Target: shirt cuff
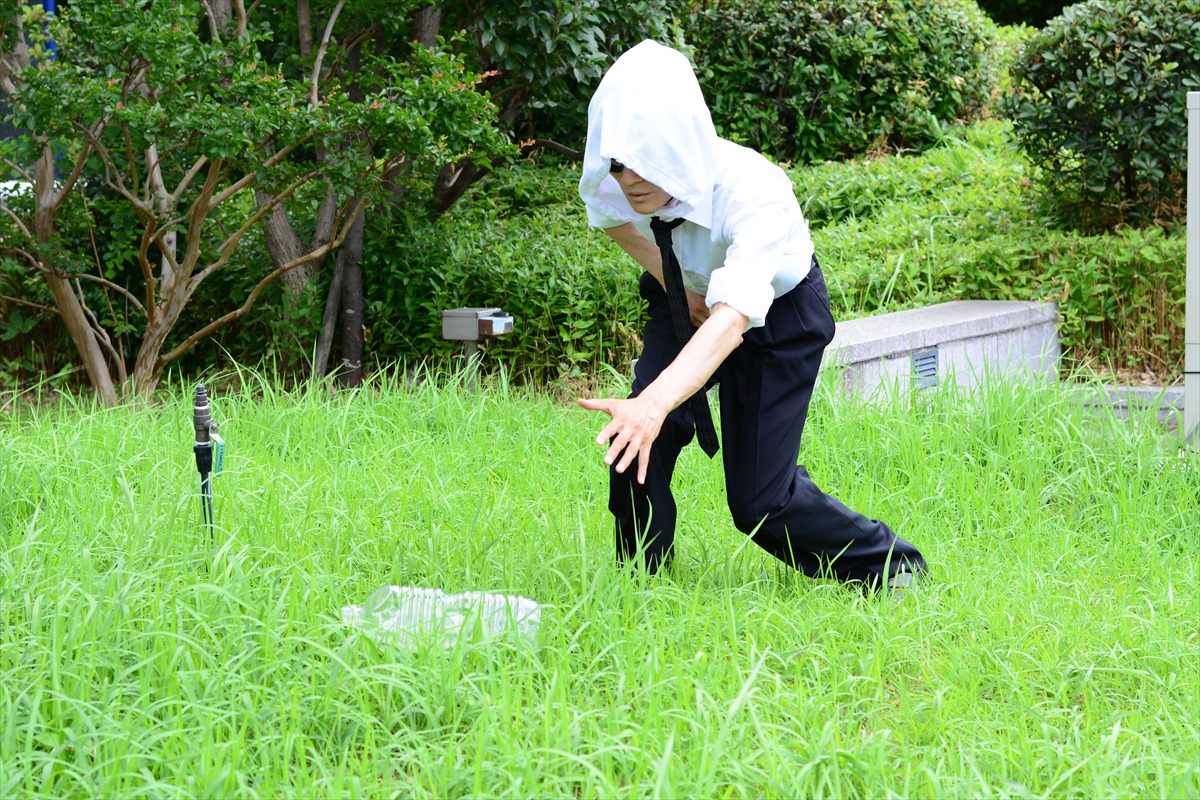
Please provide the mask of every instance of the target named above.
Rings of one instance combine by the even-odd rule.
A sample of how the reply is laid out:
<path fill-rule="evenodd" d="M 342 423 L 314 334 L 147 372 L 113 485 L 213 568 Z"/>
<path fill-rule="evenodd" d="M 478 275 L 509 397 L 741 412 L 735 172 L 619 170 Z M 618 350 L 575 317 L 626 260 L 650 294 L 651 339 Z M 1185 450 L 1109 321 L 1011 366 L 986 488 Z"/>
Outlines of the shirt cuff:
<path fill-rule="evenodd" d="M 629 221 L 605 213 L 597 209 L 590 205 L 586 205 L 586 209 L 588 222 L 591 227 L 605 229 L 619 226 Z"/>
<path fill-rule="evenodd" d="M 748 317 L 748 328 L 763 327 L 766 316 L 774 299 L 774 287 L 769 283 L 754 285 L 746 285 L 745 276 L 725 268 L 719 268 L 712 273 L 705 301 L 710 307 L 721 301 Z"/>

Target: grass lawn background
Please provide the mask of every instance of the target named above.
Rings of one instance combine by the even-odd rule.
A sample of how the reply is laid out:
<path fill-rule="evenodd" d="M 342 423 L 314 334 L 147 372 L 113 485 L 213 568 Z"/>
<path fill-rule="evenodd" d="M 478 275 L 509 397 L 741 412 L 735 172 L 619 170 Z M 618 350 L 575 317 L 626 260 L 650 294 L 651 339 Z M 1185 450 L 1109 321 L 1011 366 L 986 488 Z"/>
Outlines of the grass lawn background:
<path fill-rule="evenodd" d="M 0 417 L 0 796 L 86 797 L 373 796 L 994 796 L 1179 797 L 1199 794 L 1200 465 L 1150 420 L 1116 421 L 1086 411 L 1056 388 L 997 387 L 970 398 L 944 389 L 874 407 L 817 393 L 801 456 L 822 487 L 920 545 L 934 576 L 919 596 L 901 604 L 799 577 L 747 543 L 727 519 L 720 467 L 689 447 L 676 473 L 681 516 L 678 569 L 667 577 L 631 576 L 613 565 L 604 468 L 592 439 L 602 420 L 566 401 L 489 384 L 477 395 L 436 379 L 411 388 L 381 383 L 333 397 L 318 389 L 283 394 L 264 380 L 251 392 L 212 391 L 214 412 L 230 445 L 225 473 L 215 479 L 216 546 L 200 525 L 188 387 L 166 387 L 159 407 L 104 410 L 67 404 Z M 341 625 L 340 609 L 388 583 L 522 594 L 545 604 L 537 647 L 500 642 L 400 653 Z"/>

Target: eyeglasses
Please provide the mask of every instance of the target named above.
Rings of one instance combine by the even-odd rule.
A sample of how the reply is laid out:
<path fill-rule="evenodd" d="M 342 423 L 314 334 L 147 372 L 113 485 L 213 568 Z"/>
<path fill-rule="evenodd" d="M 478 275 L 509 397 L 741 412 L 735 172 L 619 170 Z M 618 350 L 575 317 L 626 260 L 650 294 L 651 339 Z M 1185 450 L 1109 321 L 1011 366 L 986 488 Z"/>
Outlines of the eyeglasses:
<path fill-rule="evenodd" d="M 625 169 L 625 165 L 615 159 L 610 159 L 610 174 L 619 174 Z"/>

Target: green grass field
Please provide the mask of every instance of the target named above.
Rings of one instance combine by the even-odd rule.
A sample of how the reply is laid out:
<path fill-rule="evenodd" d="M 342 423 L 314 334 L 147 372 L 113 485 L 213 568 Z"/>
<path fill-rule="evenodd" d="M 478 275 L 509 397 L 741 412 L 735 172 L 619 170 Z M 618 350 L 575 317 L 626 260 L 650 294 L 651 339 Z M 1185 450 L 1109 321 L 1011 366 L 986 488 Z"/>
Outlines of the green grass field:
<path fill-rule="evenodd" d="M 1088 412 L 1056 389 L 998 387 L 970 398 L 944 391 L 873 407 L 817 392 L 802 458 L 822 487 L 863 512 L 884 519 L 925 551 L 934 578 L 903 603 L 800 577 L 776 564 L 734 530 L 725 511 L 720 467 L 689 447 L 677 472 L 681 525 L 678 566 L 671 576 L 630 575 L 612 564 L 605 472 L 592 440 L 602 421 L 565 401 L 491 385 L 476 395 L 434 380 L 411 389 L 383 384 L 336 396 L 317 388 L 288 395 L 261 381 L 239 393 L 214 390 L 213 406 L 229 445 L 226 472 L 215 480 L 215 547 L 200 523 L 188 387 L 166 387 L 157 407 L 102 411 L 65 402 L 42 412 L 20 407 L 0 419 L 0 797 L 865 797 L 1180 797 L 1200 795 L 1200 461 L 1148 420 L 1116 421 Z M 522 594 L 544 604 L 538 645 L 493 642 L 401 653 L 342 625 L 340 609 L 388 583 Z"/>

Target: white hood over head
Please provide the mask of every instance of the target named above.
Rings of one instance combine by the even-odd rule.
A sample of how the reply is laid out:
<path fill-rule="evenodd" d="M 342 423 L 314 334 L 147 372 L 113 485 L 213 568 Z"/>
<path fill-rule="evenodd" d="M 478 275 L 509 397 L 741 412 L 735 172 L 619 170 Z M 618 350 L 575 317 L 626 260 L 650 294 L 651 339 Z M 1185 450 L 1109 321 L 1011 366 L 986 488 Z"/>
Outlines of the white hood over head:
<path fill-rule="evenodd" d="M 710 228 L 717 135 L 696 76 L 685 55 L 673 49 L 647 39 L 619 57 L 604 76 L 589 105 L 587 138 L 579 192 L 585 204 L 603 217 L 629 220 L 642 217 L 629 206 L 615 179 L 609 176 L 610 159 L 616 159 L 668 193 L 676 201 L 660 214 L 665 218 L 683 217 L 702 226 Z"/>

